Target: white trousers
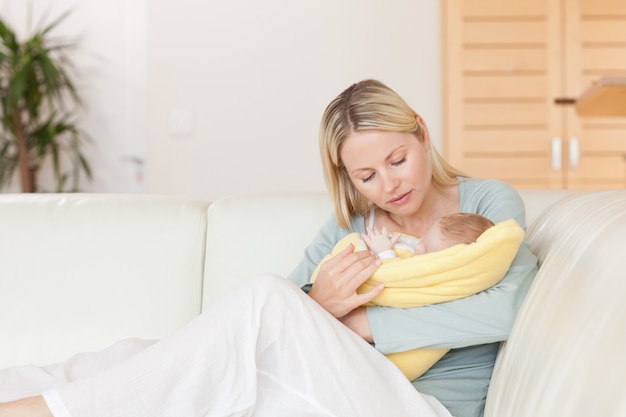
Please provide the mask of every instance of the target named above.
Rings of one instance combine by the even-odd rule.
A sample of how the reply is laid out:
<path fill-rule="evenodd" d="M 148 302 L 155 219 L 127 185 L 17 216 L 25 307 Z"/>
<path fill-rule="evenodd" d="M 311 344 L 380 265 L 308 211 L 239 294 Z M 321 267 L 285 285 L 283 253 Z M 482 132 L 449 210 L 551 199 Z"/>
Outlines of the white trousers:
<path fill-rule="evenodd" d="M 0 371 L 0 402 L 41 393 L 55 417 L 139 417 L 162 416 L 175 417 L 208 416 L 303 417 L 307 416 L 366 417 L 395 416 L 451 417 L 449 413 L 434 397 L 418 393 L 399 370 L 381 354 L 333 317 L 288 280 L 270 275 L 264 275 L 252 279 L 217 305 L 199 316 L 177 332 L 159 342 L 134 339 L 124 340 L 100 352 L 79 354 L 65 362 L 47 367 L 21 366 Z"/>

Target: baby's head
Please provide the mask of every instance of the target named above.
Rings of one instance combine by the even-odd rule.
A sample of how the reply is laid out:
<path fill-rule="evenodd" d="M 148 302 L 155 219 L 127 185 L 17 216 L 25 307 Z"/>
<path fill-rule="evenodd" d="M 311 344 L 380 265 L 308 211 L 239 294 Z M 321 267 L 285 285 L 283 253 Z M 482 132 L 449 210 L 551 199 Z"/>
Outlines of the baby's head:
<path fill-rule="evenodd" d="M 454 213 L 443 217 L 429 228 L 416 246 L 415 251 L 416 254 L 421 254 L 433 252 L 445 249 L 460 243 L 466 244 L 473 243 L 486 230 L 495 224 L 492 221 L 481 215 L 472 213 Z"/>

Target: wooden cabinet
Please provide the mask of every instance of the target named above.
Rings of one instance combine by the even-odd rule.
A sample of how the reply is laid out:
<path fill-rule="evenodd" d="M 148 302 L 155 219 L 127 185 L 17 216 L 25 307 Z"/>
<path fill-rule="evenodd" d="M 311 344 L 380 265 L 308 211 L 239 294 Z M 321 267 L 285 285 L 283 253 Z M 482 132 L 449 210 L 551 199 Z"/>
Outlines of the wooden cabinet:
<path fill-rule="evenodd" d="M 444 153 L 450 162 L 474 176 L 500 178 L 519 188 L 560 188 L 593 189 L 626 187 L 626 117 L 582 117 L 576 112 L 575 100 L 595 82 L 603 77 L 626 77 L 626 0 L 442 0 L 443 96 Z"/>

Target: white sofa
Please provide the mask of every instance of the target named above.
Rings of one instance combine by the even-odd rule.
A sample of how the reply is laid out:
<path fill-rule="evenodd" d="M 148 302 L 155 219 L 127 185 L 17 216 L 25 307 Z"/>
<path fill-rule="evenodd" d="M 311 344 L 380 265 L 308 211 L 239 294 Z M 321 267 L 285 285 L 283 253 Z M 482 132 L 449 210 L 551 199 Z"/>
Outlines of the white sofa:
<path fill-rule="evenodd" d="M 176 329 L 254 274 L 267 271 L 285 275 L 293 268 L 318 228 L 332 213 L 329 198 L 322 192 L 239 195 L 213 202 L 185 197 L 95 194 L 0 194 L 0 368 L 29 362 L 41 365 L 59 361 L 76 352 L 100 349 L 124 337 L 161 338 Z M 542 190 L 521 191 L 527 207 L 528 238 L 541 263 L 540 271 L 521 310 L 510 339 L 500 353 L 488 398 L 486 417 L 527 416 L 626 416 L 626 190 L 589 192 Z M 240 256 L 245 249 L 246 261 Z"/>

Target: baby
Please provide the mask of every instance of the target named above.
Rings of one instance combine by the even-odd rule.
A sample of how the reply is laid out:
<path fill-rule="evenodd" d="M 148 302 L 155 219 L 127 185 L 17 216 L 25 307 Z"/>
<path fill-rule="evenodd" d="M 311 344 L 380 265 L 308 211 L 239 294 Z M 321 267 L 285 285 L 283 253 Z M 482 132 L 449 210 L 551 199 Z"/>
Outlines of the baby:
<path fill-rule="evenodd" d="M 442 250 L 457 244 L 466 244 L 473 243 L 485 230 L 494 225 L 492 221 L 481 215 L 472 213 L 455 213 L 443 217 L 429 228 L 421 238 L 417 240 L 412 250 L 413 256 Z M 385 227 L 379 231 L 368 226 L 367 233 L 361 236 L 364 243 L 382 259 L 390 259 L 398 257 L 397 250 L 405 250 L 411 246 L 406 243 L 411 242 L 413 238 L 397 234 L 389 234 Z"/>

